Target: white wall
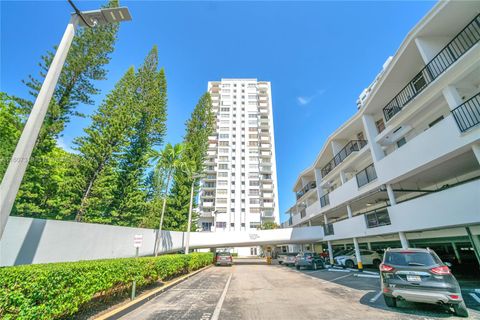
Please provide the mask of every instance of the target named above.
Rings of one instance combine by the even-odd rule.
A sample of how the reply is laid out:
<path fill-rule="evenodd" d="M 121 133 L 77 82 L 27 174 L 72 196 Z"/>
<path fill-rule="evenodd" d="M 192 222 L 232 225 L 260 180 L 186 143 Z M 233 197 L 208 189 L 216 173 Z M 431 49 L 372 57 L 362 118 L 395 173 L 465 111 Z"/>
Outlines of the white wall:
<path fill-rule="evenodd" d="M 135 255 L 135 249 L 133 245 L 134 235 L 143 234 L 143 245 L 140 249 L 139 254 L 144 256 L 153 254 L 156 231 L 152 229 L 132 228 L 97 224 L 15 217 L 10 217 L 3 236 L 0 242 L 0 266 L 54 262 L 131 257 Z M 190 248 L 202 248 L 240 246 L 254 246 L 264 244 L 295 243 L 308 243 L 321 240 L 323 236 L 323 227 L 305 227 L 307 228 L 284 229 L 241 232 L 216 233 L 208 232 L 191 232 Z M 184 248 L 185 232 L 163 231 L 161 252 L 174 252 Z"/>

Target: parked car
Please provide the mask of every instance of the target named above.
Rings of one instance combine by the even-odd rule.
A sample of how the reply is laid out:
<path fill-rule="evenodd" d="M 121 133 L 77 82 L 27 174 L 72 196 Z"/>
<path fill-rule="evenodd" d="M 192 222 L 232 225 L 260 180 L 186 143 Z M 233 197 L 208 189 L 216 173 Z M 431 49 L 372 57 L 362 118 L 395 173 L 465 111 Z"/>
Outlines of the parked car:
<path fill-rule="evenodd" d="M 233 264 L 233 260 L 232 256 L 230 252 L 217 252 L 216 254 L 215 265 L 219 266 L 220 265 L 225 265 L 232 266 Z"/>
<path fill-rule="evenodd" d="M 396 307 L 397 301 L 402 300 L 434 304 L 441 304 L 453 307 L 455 314 L 462 317 L 468 317 L 468 312 L 462 296 L 459 284 L 451 272 L 447 263 L 443 263 L 434 251 L 429 249 L 387 249 L 384 255 L 383 261 L 379 268 L 381 277 L 381 285 L 385 303 L 390 307 Z"/>
<path fill-rule="evenodd" d="M 377 253 L 378 252 L 367 250 L 360 250 L 360 254 L 363 265 L 372 265 L 377 269 L 382 260 L 382 256 Z M 335 263 L 341 266 L 348 268 L 352 268 L 357 265 L 357 261 L 354 249 L 346 252 L 342 255 L 335 257 Z"/>
<path fill-rule="evenodd" d="M 313 252 L 300 252 L 295 258 L 295 266 L 297 270 L 300 270 L 300 268 L 305 267 L 313 270 L 317 270 L 319 268 L 325 268 L 325 262 L 323 258 L 317 253 Z"/>
<path fill-rule="evenodd" d="M 279 264 L 282 264 L 287 266 L 291 266 L 295 265 L 295 257 L 299 254 L 297 253 L 283 253 L 282 256 L 282 258 L 279 258 Z"/>

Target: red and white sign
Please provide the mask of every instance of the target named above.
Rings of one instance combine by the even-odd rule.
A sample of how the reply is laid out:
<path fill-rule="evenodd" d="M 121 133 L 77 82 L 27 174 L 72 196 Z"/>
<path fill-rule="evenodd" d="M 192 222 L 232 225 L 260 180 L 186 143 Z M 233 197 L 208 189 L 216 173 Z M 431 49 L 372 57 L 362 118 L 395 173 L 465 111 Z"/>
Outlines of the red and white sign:
<path fill-rule="evenodd" d="M 135 235 L 134 238 L 134 247 L 136 248 L 140 248 L 142 246 L 143 242 L 143 235 Z"/>

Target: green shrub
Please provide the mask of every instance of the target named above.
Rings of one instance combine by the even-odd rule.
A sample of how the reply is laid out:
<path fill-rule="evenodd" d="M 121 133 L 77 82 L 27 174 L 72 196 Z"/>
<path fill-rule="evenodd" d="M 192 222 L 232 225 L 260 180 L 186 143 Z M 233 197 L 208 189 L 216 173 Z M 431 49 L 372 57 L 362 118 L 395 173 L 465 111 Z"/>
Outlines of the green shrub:
<path fill-rule="evenodd" d="M 137 280 L 137 288 L 152 283 L 158 280 L 167 280 L 211 264 L 213 257 L 211 253 L 194 253 L 187 255 L 167 255 L 156 257 L 130 258 L 106 260 L 97 260 L 63 263 L 40 264 L 0 268 L 0 319 L 56 319 L 70 316 L 77 312 L 82 305 L 90 301 L 95 296 L 102 295 L 107 297 L 116 291 L 129 289 L 133 280 Z"/>

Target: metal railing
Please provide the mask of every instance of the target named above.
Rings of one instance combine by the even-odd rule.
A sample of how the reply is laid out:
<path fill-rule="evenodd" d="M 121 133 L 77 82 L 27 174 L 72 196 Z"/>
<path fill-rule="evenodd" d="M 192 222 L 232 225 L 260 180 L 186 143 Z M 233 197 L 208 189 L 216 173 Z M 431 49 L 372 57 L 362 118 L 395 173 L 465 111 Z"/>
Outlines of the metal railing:
<path fill-rule="evenodd" d="M 314 181 L 310 182 L 306 185 L 299 191 L 296 194 L 296 199 L 298 200 L 305 194 L 312 189 L 316 188 L 316 183 L 317 182 Z"/>
<path fill-rule="evenodd" d="M 388 225 L 392 224 L 391 223 L 391 222 L 387 209 L 381 209 L 383 210 L 375 211 L 371 212 L 364 215 L 366 223 L 367 228 L 373 228 Z"/>
<path fill-rule="evenodd" d="M 329 223 L 323 226 L 324 230 L 324 235 L 326 236 L 330 235 L 334 235 L 334 230 L 333 223 Z"/>
<path fill-rule="evenodd" d="M 480 123 L 480 92 L 474 96 L 453 110 L 452 109 L 452 113 L 457 124 L 461 132 L 464 132 Z"/>
<path fill-rule="evenodd" d="M 376 170 L 375 172 L 374 164 L 372 163 L 364 169 L 357 173 L 356 176 L 357 184 L 359 188 L 363 186 L 376 179 L 377 177 Z"/>
<path fill-rule="evenodd" d="M 360 150 L 367 144 L 367 140 L 351 140 L 326 164 L 321 170 L 322 177 L 324 177 L 330 172 L 337 166 L 346 159 L 349 155 L 355 151 L 359 151 Z"/>
<path fill-rule="evenodd" d="M 416 76 L 382 109 L 387 122 L 399 112 L 406 105 L 455 62 L 466 52 L 478 42 L 480 41 L 480 13 L 446 45 Z"/>
<path fill-rule="evenodd" d="M 320 206 L 323 207 L 324 207 L 330 204 L 329 199 L 329 195 L 328 193 L 326 194 L 321 197 L 320 198 Z"/>

